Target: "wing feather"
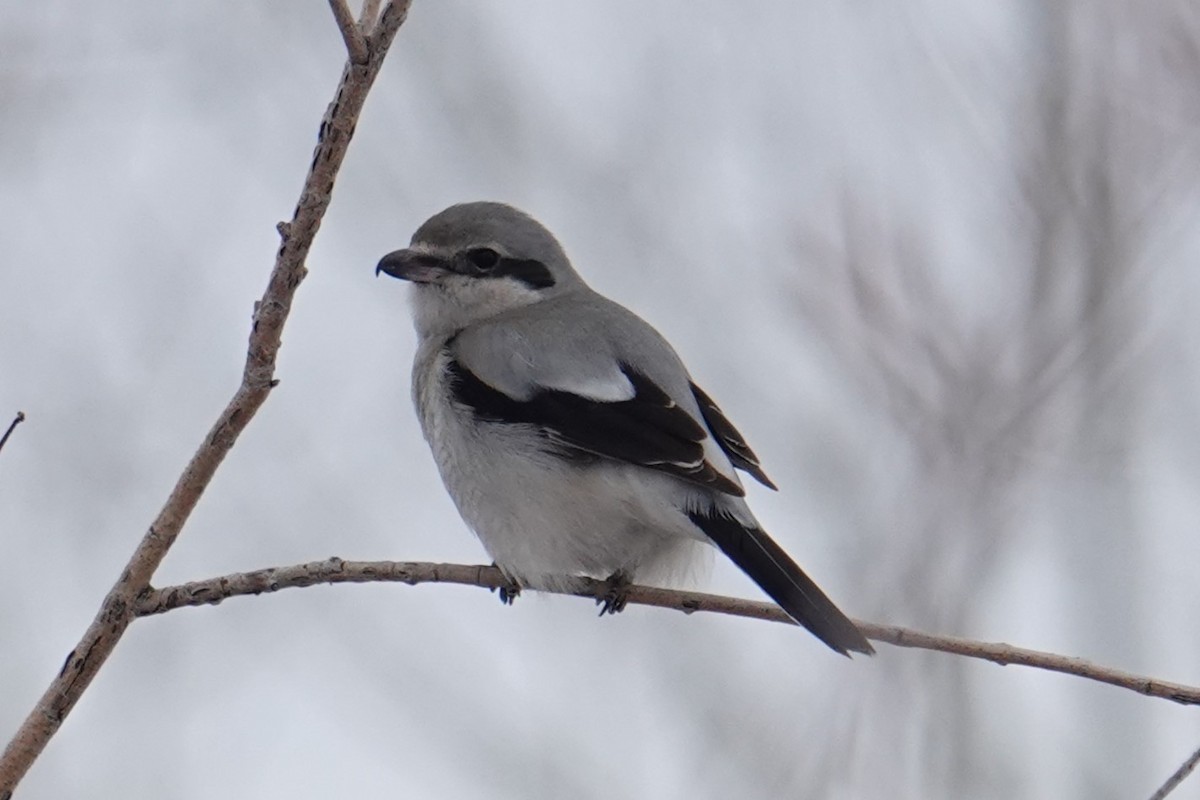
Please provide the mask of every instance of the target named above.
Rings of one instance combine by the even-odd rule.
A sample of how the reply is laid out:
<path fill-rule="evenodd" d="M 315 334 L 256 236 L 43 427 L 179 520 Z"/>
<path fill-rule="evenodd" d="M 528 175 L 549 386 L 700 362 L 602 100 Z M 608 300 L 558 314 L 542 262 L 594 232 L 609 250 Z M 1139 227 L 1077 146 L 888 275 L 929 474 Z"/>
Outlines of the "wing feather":
<path fill-rule="evenodd" d="M 645 374 L 622 362 L 619 369 L 634 389 L 631 398 L 613 401 L 599 400 L 559 388 L 540 388 L 524 399 L 516 399 L 489 385 L 452 356 L 446 368 L 455 400 L 471 409 L 477 419 L 498 424 L 524 424 L 534 426 L 551 443 L 571 450 L 659 470 L 730 495 L 745 496 L 742 487 L 706 459 L 703 445 L 710 432 Z"/>
<path fill-rule="evenodd" d="M 712 399 L 696 383 L 690 383 L 691 389 L 698 403 L 705 421 L 715 438 L 734 466 L 750 474 L 762 484 L 776 491 L 776 485 L 770 480 L 761 467 L 758 457 L 746 443 L 742 436 Z"/>

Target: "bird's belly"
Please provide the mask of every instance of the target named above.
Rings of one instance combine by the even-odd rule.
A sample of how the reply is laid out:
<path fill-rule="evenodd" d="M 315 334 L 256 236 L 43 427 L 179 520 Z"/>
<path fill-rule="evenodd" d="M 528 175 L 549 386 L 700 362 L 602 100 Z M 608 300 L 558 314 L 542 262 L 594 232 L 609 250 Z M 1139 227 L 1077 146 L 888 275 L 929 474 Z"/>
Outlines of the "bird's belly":
<path fill-rule="evenodd" d="M 512 579 L 531 587 L 569 588 L 574 576 L 605 578 L 618 571 L 655 580 L 668 579 L 688 570 L 699 549 L 696 533 L 684 515 L 650 487 L 660 480 L 674 480 L 641 468 L 606 461 L 578 464 L 546 451 L 533 428 L 475 421 L 466 410 L 441 404 L 423 415 L 440 474 L 461 515 L 479 538 L 490 556 Z"/>

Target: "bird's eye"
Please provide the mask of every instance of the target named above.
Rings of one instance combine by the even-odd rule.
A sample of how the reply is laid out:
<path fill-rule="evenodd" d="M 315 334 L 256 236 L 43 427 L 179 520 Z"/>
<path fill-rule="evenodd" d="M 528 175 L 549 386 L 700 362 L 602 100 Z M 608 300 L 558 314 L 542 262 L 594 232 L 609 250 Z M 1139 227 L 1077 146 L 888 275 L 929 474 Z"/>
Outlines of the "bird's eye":
<path fill-rule="evenodd" d="M 466 253 L 466 257 L 476 268 L 482 272 L 488 272 L 495 268 L 499 263 L 501 258 L 499 253 L 489 248 L 477 248 L 471 250 Z"/>

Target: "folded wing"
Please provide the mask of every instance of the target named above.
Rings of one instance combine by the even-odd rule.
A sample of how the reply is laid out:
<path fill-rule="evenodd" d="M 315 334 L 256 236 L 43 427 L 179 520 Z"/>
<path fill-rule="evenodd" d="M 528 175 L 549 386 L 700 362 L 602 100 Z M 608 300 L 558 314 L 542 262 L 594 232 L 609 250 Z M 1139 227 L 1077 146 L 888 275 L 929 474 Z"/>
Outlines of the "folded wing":
<path fill-rule="evenodd" d="M 705 444 L 710 432 L 646 375 L 624 363 L 619 370 L 633 392 L 627 399 L 613 400 L 594 399 L 607 394 L 590 385 L 590 397 L 561 388 L 540 388 L 524 399 L 516 399 L 484 382 L 462 363 L 452 358 L 447 368 L 455 400 L 471 409 L 477 418 L 491 422 L 534 425 L 549 441 L 561 447 L 666 472 L 689 481 L 734 496 L 744 496 L 742 487 L 705 456 Z M 608 396 L 628 396 L 627 390 Z"/>
<path fill-rule="evenodd" d="M 719 444 L 735 467 L 744 471 L 751 475 L 762 484 L 776 491 L 776 486 L 767 476 L 761 467 L 758 458 L 741 435 L 711 398 L 698 386 L 693 382 L 690 386 L 706 423 Z"/>

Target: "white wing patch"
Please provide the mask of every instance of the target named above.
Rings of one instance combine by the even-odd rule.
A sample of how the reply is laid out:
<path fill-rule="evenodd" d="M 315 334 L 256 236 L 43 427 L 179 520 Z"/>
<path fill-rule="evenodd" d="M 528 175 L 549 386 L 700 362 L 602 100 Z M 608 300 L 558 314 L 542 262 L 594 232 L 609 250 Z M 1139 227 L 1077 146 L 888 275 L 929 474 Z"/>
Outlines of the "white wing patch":
<path fill-rule="evenodd" d="M 636 390 L 627 376 L 614 364 L 613 369 L 605 375 L 588 376 L 578 375 L 564 375 L 549 379 L 544 378 L 538 381 L 538 387 L 566 392 L 597 402 L 618 402 L 630 400 L 635 396 Z"/>

